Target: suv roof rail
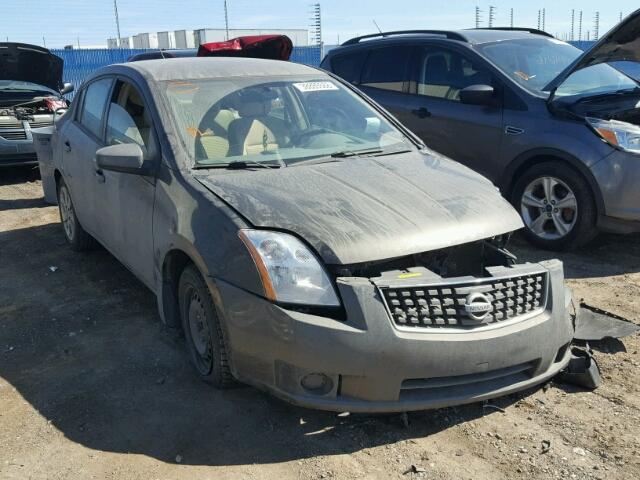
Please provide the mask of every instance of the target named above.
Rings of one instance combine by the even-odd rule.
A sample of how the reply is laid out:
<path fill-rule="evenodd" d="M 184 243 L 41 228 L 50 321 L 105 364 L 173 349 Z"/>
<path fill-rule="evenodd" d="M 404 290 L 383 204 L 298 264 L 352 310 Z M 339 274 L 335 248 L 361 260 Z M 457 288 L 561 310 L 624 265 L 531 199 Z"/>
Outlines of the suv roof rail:
<path fill-rule="evenodd" d="M 555 38 L 554 36 L 549 33 L 542 30 L 532 28 L 522 27 L 480 27 L 469 30 L 486 30 L 509 31 L 516 31 L 527 32 L 533 34 L 540 35 L 548 37 Z"/>
<path fill-rule="evenodd" d="M 347 41 L 341 45 L 344 46 L 356 44 L 365 39 L 380 37 L 385 37 L 409 34 L 426 34 L 443 36 L 448 39 L 466 42 L 469 41 L 461 34 L 456 32 L 440 30 L 406 30 L 402 31 L 383 32 L 356 37 Z"/>

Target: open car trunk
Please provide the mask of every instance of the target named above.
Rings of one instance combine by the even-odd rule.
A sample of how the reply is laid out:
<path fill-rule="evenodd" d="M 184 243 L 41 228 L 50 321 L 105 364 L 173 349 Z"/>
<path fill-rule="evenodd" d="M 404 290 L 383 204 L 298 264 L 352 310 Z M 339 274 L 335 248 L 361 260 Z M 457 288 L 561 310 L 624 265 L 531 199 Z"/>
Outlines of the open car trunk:
<path fill-rule="evenodd" d="M 279 60 L 289 60 L 293 47 L 291 39 L 284 35 L 262 35 L 258 36 L 245 36 L 232 39 L 222 42 L 216 42 L 203 44 L 198 48 L 197 56 L 202 57 L 216 56 L 261 58 Z"/>

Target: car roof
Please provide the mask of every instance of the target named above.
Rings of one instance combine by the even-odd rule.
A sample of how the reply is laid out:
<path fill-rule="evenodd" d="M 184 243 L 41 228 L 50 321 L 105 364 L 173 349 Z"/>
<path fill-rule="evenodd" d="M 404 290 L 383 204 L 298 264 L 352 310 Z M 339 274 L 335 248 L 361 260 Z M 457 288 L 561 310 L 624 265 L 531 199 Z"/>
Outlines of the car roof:
<path fill-rule="evenodd" d="M 462 30 L 413 30 L 389 32 L 382 32 L 378 34 L 368 35 L 354 38 L 342 44 L 341 47 L 360 45 L 371 45 L 399 41 L 403 41 L 419 39 L 435 39 L 447 41 L 454 41 L 465 44 L 476 45 L 493 42 L 511 40 L 538 38 L 552 38 L 552 35 L 536 29 L 501 27 L 495 27 L 491 28 L 466 29 Z"/>
<path fill-rule="evenodd" d="M 210 78 L 245 77 L 265 76 L 314 75 L 322 74 L 318 69 L 301 64 L 285 61 L 250 58 L 226 57 L 193 57 L 189 58 L 183 58 L 144 60 L 108 66 L 96 72 L 95 76 L 103 75 L 109 73 L 114 74 L 135 71 L 150 81 L 156 82 L 178 80 L 190 80 Z"/>

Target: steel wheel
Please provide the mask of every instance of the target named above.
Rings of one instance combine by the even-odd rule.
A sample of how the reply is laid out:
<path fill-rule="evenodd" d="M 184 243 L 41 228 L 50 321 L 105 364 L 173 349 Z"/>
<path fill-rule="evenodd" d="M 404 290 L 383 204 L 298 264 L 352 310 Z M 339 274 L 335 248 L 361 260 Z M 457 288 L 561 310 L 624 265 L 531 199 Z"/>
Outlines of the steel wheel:
<path fill-rule="evenodd" d="M 64 184 L 60 189 L 59 196 L 59 200 L 61 220 L 65 234 L 70 242 L 74 241 L 75 233 L 75 219 L 72 202 L 67 188 Z"/>
<path fill-rule="evenodd" d="M 190 300 L 188 306 L 187 316 L 190 335 L 197 354 L 197 367 L 201 374 L 206 375 L 211 372 L 213 362 L 212 343 L 212 337 L 210 328 L 206 316 L 205 305 L 198 292 L 195 289 L 190 292 Z"/>
<path fill-rule="evenodd" d="M 524 190 L 520 202 L 521 214 L 525 224 L 530 231 L 539 238 L 546 240 L 557 240 L 566 237 L 573 229 L 578 218 L 578 203 L 575 194 L 567 184 L 558 178 L 547 176 L 537 178 L 530 182 Z"/>

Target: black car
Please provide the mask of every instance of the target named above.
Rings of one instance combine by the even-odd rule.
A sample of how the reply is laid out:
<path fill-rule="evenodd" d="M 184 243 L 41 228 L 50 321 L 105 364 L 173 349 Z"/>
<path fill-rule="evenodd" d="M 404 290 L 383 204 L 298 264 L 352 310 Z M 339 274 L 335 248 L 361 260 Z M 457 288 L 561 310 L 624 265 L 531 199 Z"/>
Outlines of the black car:
<path fill-rule="evenodd" d="M 610 64 L 616 62 L 638 65 L 640 55 L 638 45 L 640 10 L 630 16 L 586 53 L 539 30 L 508 28 L 453 31 L 414 31 L 383 33 L 356 38 L 329 52 L 321 66 L 355 85 L 391 112 L 433 149 L 471 167 L 491 179 L 522 214 L 528 238 L 539 246 L 556 249 L 579 246 L 592 239 L 599 230 L 625 233 L 640 230 L 640 92 L 639 83 Z"/>

